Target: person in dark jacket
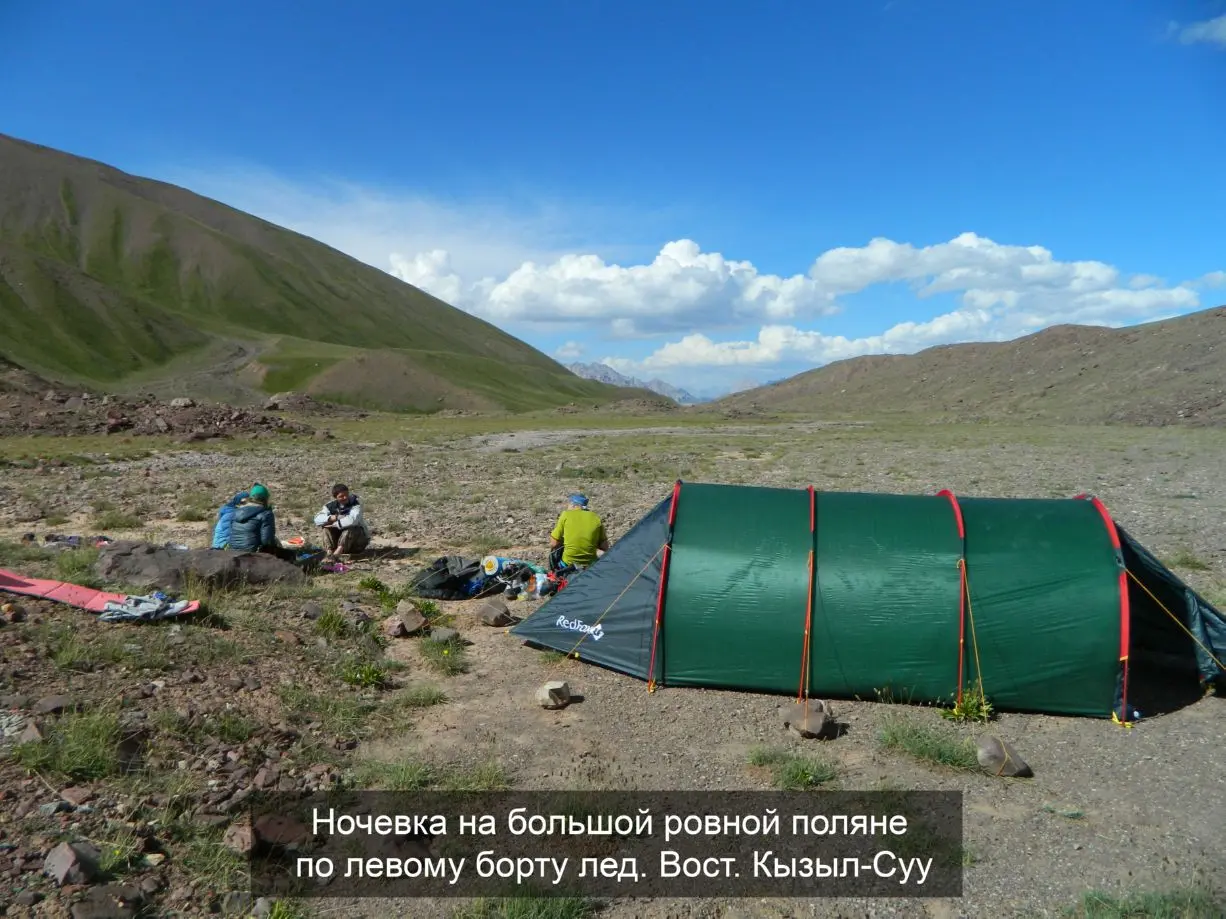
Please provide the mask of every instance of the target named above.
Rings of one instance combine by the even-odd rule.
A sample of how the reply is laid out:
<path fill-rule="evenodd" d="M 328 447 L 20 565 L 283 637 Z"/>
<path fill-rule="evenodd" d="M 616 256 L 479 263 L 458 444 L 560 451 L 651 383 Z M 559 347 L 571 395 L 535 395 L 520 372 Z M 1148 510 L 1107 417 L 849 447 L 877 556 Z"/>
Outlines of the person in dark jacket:
<path fill-rule="evenodd" d="M 276 524 L 268 490 L 264 485 L 256 484 L 238 505 L 232 517 L 228 547 L 232 551 L 241 553 L 262 552 L 275 555 L 287 561 L 293 561 L 296 557 L 294 551 L 282 548 L 276 536 Z"/>

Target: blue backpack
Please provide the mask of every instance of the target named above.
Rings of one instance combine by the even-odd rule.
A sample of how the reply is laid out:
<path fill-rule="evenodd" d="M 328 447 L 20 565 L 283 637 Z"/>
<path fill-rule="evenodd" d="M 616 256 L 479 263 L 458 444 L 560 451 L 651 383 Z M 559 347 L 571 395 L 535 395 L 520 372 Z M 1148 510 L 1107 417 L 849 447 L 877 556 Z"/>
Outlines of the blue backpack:
<path fill-rule="evenodd" d="M 249 496 L 249 492 L 243 490 L 221 506 L 213 532 L 212 549 L 225 549 L 229 545 L 233 517 L 238 505 Z"/>

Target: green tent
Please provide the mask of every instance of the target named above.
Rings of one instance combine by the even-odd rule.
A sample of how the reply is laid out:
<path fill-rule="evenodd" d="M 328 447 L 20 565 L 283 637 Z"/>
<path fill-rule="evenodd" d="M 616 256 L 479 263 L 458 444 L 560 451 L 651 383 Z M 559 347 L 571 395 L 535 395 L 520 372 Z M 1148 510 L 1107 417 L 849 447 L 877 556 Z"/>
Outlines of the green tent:
<path fill-rule="evenodd" d="M 677 482 L 674 490 L 595 563 L 510 631 L 535 646 L 554 649 L 659 685 L 708 687 L 816 697 L 877 699 L 882 692 L 904 702 L 949 703 L 978 688 L 997 710 L 1112 717 L 1126 723 L 1194 701 L 1225 672 L 1226 619 L 1126 533 L 1097 498 L 1023 499 L 857 493 Z"/>

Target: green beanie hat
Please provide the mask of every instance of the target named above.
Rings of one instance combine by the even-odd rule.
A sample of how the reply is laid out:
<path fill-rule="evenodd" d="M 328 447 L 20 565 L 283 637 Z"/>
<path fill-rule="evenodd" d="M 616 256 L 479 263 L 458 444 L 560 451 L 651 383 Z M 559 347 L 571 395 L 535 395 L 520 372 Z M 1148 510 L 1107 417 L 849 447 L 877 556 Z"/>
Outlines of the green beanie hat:
<path fill-rule="evenodd" d="M 269 491 L 263 484 L 255 484 L 250 491 L 249 494 L 252 499 L 263 502 L 267 502 L 269 498 Z"/>

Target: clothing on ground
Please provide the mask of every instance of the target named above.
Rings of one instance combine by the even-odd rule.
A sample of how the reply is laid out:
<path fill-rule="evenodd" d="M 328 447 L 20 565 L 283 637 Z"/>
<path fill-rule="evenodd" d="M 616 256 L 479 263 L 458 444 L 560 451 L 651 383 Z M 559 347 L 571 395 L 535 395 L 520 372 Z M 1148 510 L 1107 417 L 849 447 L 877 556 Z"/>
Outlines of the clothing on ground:
<path fill-rule="evenodd" d="M 98 617 L 99 621 L 110 622 L 144 620 L 151 621 L 177 616 L 190 605 L 190 601 L 173 601 L 163 598 L 148 596 L 128 596 L 121 602 L 112 600 L 107 603 Z"/>
<path fill-rule="evenodd" d="M 599 515 L 588 509 L 572 508 L 561 512 L 550 537 L 560 541 L 563 546 L 562 560 L 564 564 L 579 566 L 589 566 L 597 560 L 597 549 L 606 539 L 604 525 Z"/>
<path fill-rule="evenodd" d="M 277 546 L 275 517 L 272 508 L 246 498 L 235 510 L 232 520 L 229 540 L 227 548 L 236 552 L 253 552 L 265 547 Z"/>

